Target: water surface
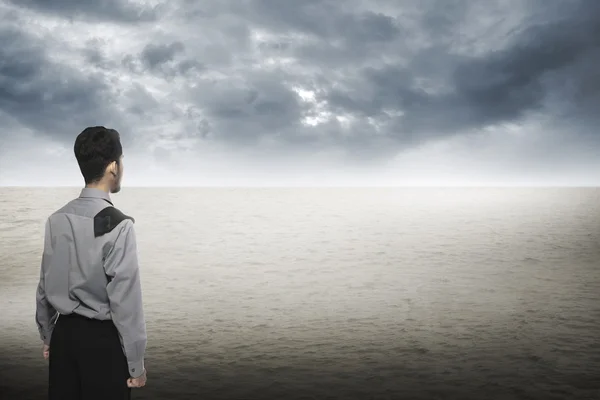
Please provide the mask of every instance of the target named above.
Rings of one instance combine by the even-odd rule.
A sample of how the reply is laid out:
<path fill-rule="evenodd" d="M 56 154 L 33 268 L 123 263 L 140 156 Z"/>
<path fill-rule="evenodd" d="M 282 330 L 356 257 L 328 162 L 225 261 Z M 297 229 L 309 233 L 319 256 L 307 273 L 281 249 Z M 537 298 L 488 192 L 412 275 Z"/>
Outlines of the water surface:
<path fill-rule="evenodd" d="M 113 198 L 117 207 L 135 217 L 149 338 L 147 358 L 148 387 L 134 393 L 136 399 L 491 399 L 600 399 L 600 189 L 449 189 L 158 189 L 126 188 Z M 44 398 L 47 371 L 33 317 L 45 218 L 80 192 L 78 188 L 0 188 L 0 305 L 3 315 L 0 325 L 0 389 L 9 399 Z"/>

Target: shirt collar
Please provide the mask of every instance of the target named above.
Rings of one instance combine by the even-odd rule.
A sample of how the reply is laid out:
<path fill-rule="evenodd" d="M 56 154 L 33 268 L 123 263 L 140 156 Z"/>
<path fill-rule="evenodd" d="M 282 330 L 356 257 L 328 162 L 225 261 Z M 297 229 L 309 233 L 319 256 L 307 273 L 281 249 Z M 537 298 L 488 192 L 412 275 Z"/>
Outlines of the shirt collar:
<path fill-rule="evenodd" d="M 108 193 L 102 190 L 94 188 L 83 188 L 81 192 L 79 197 L 82 198 L 97 198 L 102 199 L 113 205 L 113 204 Z"/>

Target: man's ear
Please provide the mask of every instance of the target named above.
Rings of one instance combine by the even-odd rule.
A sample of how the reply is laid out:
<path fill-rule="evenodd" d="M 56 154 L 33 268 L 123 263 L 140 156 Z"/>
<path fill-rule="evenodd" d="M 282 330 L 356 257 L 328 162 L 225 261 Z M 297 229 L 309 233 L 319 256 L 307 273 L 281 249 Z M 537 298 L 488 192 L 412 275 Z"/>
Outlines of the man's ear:
<path fill-rule="evenodd" d="M 109 174 L 110 172 L 113 176 L 117 176 L 117 165 L 116 161 L 114 161 L 109 164 L 108 168 Z"/>

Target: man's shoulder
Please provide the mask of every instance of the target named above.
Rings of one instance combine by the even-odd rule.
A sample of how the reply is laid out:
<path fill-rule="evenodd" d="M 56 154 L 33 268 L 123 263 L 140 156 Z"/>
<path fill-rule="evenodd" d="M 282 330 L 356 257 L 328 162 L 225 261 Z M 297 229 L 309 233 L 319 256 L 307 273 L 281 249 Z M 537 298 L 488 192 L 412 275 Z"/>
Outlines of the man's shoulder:
<path fill-rule="evenodd" d="M 111 232 L 125 221 L 135 222 L 134 218 L 125 214 L 110 203 L 103 200 L 99 201 L 81 203 L 77 198 L 67 203 L 62 207 L 51 214 L 47 219 L 47 223 L 53 226 L 63 224 L 68 220 L 72 228 L 74 223 L 77 229 L 89 229 L 83 227 L 90 223 L 93 225 L 94 237 L 102 236 Z"/>
<path fill-rule="evenodd" d="M 133 223 L 135 223 L 135 219 L 130 216 L 125 214 L 114 206 L 107 206 L 101 210 L 93 217 L 94 223 L 94 236 L 99 237 L 111 232 L 124 221 L 129 220 Z"/>
<path fill-rule="evenodd" d="M 46 219 L 46 223 L 49 224 L 53 225 L 57 223 L 61 223 L 63 220 L 62 216 L 66 214 L 70 214 L 72 211 L 73 206 L 72 208 L 73 201 L 69 201 L 69 202 L 65 204 L 61 207 L 52 212 L 51 213 Z"/>
<path fill-rule="evenodd" d="M 50 219 L 59 214 L 62 214 L 69 213 L 69 211 L 73 208 L 74 200 L 71 200 L 50 214 L 49 219 Z"/>

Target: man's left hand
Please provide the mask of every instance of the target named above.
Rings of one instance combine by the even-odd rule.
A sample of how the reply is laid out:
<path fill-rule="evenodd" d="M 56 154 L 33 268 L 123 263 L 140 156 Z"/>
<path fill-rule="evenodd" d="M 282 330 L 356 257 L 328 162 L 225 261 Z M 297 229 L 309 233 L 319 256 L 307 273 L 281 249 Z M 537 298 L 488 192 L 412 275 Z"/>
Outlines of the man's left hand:
<path fill-rule="evenodd" d="M 49 359 L 50 351 L 50 346 L 45 344 L 43 344 L 43 356 L 45 360 L 47 360 Z"/>

